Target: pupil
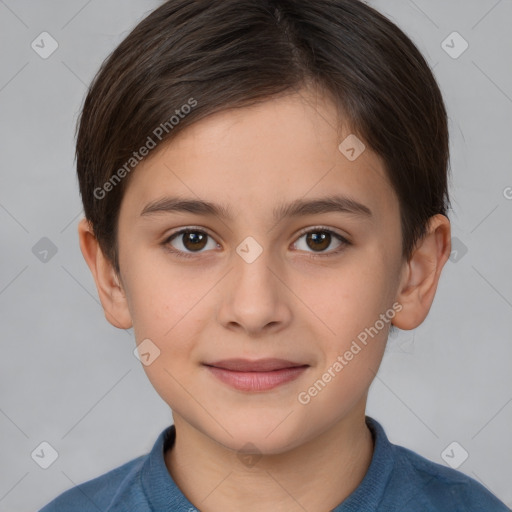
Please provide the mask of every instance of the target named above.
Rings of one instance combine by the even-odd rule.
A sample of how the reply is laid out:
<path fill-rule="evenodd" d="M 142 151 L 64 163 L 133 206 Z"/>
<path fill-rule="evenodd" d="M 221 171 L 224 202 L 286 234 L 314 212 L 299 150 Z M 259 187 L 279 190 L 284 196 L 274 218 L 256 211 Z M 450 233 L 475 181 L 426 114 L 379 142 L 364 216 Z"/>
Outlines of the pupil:
<path fill-rule="evenodd" d="M 323 232 L 319 235 L 318 233 L 312 233 L 308 234 L 307 238 L 307 242 L 311 249 L 324 249 L 329 247 L 330 241 L 330 234 Z M 313 244 L 312 246 L 308 243 L 313 240 Z"/>
<path fill-rule="evenodd" d="M 187 249 L 202 249 L 204 246 L 204 242 L 206 238 L 203 234 L 195 232 L 189 232 L 191 233 L 186 233 L 185 238 L 184 244 Z"/>

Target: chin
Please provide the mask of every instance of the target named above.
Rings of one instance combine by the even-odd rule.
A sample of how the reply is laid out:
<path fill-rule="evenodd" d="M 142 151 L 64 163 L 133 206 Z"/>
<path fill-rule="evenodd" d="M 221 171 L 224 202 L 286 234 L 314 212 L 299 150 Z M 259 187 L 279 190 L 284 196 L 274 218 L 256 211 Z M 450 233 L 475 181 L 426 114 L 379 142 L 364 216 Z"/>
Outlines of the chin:
<path fill-rule="evenodd" d="M 243 452 L 251 452 L 261 455 L 278 455 L 286 452 L 300 445 L 304 438 L 304 426 L 294 426 L 291 423 L 285 426 L 281 418 L 277 421 L 263 422 L 250 425 L 239 425 L 236 421 L 230 422 L 224 422 L 224 426 L 229 433 L 222 429 L 217 429 L 213 432 L 208 432 L 203 431 L 218 443 L 229 449 L 238 453 Z"/>

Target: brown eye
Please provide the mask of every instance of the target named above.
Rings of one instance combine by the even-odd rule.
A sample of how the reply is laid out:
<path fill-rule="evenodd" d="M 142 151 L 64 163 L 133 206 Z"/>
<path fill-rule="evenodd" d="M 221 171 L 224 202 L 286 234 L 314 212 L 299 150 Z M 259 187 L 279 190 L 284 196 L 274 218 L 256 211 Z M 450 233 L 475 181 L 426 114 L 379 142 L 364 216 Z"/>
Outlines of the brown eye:
<path fill-rule="evenodd" d="M 170 236 L 164 243 L 172 252 L 178 255 L 186 257 L 195 253 L 199 253 L 208 246 L 209 241 L 211 244 L 210 248 L 215 249 L 217 245 L 207 232 L 196 229 L 184 229 Z"/>
<path fill-rule="evenodd" d="M 306 234 L 306 242 L 309 247 L 314 250 L 318 250 L 322 251 L 328 248 L 331 242 L 331 235 L 326 232 L 314 232 Z"/>
<path fill-rule="evenodd" d="M 209 236 L 199 232 L 186 232 L 181 235 L 183 244 L 186 249 L 192 251 L 200 250 L 204 248 L 206 244 L 207 236 Z"/>
<path fill-rule="evenodd" d="M 330 256 L 338 253 L 351 243 L 340 235 L 328 229 L 319 229 L 317 228 L 303 233 L 295 244 L 297 249 L 314 254 L 312 256 Z M 332 247 L 333 242 L 337 244 Z M 301 244 L 302 239 L 305 243 Z M 329 248 L 333 249 L 328 251 Z"/>

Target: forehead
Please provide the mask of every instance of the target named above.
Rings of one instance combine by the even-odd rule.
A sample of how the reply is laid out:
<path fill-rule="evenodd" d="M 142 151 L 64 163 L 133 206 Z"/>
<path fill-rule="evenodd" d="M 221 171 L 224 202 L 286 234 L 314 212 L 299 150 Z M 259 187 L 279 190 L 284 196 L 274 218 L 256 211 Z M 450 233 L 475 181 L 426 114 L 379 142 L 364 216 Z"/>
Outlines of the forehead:
<path fill-rule="evenodd" d="M 397 214 L 397 199 L 385 172 L 382 160 L 341 122 L 335 105 L 325 96 L 305 90 L 296 93 L 270 99 L 252 106 L 215 113 L 187 127 L 173 139 L 159 147 L 137 166 L 125 193 L 121 210 L 135 220 L 149 203 L 169 196 L 200 199 L 222 205 L 225 213 L 235 218 L 246 213 L 275 217 L 276 205 L 288 204 L 299 199 L 315 198 L 338 194 L 363 204 L 368 204 L 377 217 Z"/>

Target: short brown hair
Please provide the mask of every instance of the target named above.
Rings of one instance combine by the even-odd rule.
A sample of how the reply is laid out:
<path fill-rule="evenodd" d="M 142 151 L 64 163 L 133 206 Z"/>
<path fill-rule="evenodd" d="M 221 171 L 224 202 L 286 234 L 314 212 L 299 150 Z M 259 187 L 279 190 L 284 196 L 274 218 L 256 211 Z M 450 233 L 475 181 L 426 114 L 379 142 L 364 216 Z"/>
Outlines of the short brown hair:
<path fill-rule="evenodd" d="M 230 108 L 247 106 L 312 82 L 329 94 L 346 117 L 343 122 L 382 158 L 387 173 L 400 201 L 403 258 L 409 259 L 416 243 L 425 234 L 429 217 L 439 213 L 445 215 L 449 207 L 448 184 L 449 149 L 447 116 L 441 92 L 427 63 L 412 41 L 394 24 L 371 7 L 357 0 L 168 0 L 141 21 L 102 64 L 87 93 L 77 128 L 77 171 L 84 212 L 104 253 L 119 274 L 117 230 L 120 205 L 131 175 L 126 165 L 135 168 L 134 153 L 152 141 L 155 146 L 169 140 L 186 127 L 212 113 Z M 179 116 L 178 124 L 169 121 Z"/>

